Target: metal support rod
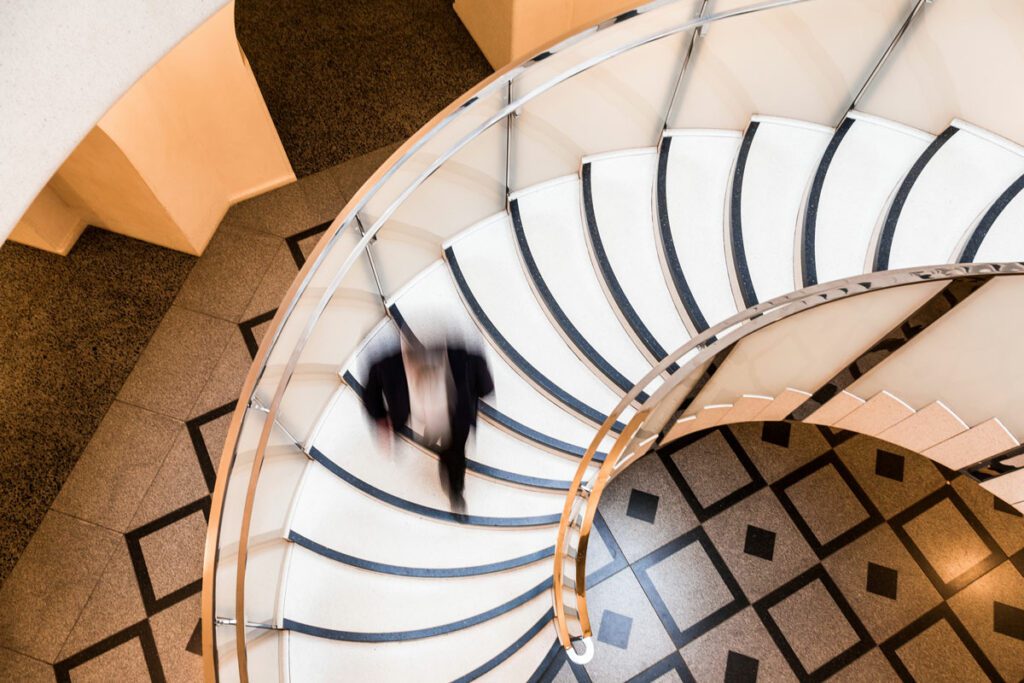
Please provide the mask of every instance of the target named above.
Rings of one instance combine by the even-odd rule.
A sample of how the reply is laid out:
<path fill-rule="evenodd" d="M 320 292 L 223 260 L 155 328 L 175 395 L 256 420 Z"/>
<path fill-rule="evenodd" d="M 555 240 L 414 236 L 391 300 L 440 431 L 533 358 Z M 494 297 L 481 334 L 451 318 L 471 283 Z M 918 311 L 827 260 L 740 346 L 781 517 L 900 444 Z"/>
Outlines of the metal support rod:
<path fill-rule="evenodd" d="M 679 72 L 676 79 L 669 101 L 665 116 L 663 120 L 663 131 L 667 130 L 672 111 L 683 79 L 691 60 L 697 39 L 703 35 L 704 27 L 700 26 L 692 31 L 690 40 L 684 53 Z M 701 8 L 698 14 L 697 19 L 703 18 L 710 0 L 702 0 Z"/>
<path fill-rule="evenodd" d="M 506 141 L 505 174 L 506 208 L 507 208 L 508 200 L 511 193 L 510 188 L 511 156 L 511 141 L 512 125 L 515 114 L 512 111 L 506 118 Z M 506 107 L 512 100 L 512 81 L 507 82 L 507 92 Z"/>
<path fill-rule="evenodd" d="M 293 443 L 293 444 L 309 458 L 312 459 L 312 457 L 307 451 L 306 447 L 279 421 L 274 416 L 273 422 Z M 271 411 L 266 407 L 254 396 L 250 404 L 254 409 L 269 416 Z"/>
<path fill-rule="evenodd" d="M 383 307 L 387 313 L 386 299 L 383 290 L 377 269 L 372 254 L 371 245 L 375 239 L 366 245 L 366 254 L 374 282 Z M 357 212 L 355 216 L 355 222 L 361 237 L 365 237 L 365 231 L 361 221 Z"/>
<path fill-rule="evenodd" d="M 918 14 L 926 2 L 930 4 L 931 0 L 917 0 L 914 6 L 886 49 L 880 58 L 844 113 L 843 118 L 851 111 L 855 109 L 864 95 L 875 79 Z"/>

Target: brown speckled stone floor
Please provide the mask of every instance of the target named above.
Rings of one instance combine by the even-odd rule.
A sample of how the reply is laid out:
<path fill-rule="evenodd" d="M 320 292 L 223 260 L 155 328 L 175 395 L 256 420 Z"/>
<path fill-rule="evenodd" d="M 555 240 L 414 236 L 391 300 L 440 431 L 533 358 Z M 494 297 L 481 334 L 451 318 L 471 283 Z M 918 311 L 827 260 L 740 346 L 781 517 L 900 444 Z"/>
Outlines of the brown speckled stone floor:
<path fill-rule="evenodd" d="M 490 66 L 452 9 L 451 0 L 348 0 L 332 3 L 309 0 L 239 0 L 236 6 L 236 31 L 254 72 L 296 174 L 301 177 L 407 138 L 456 97 L 491 73 Z"/>
<path fill-rule="evenodd" d="M 140 355 L 197 259 L 193 257 L 90 227 L 66 258 L 11 243 L 0 246 L 0 585 L 6 579 Z"/>
<path fill-rule="evenodd" d="M 231 207 L 203 255 L 197 259 L 90 229 L 68 259 L 62 259 L 12 244 L 0 248 L 0 431 L 0 482 L 3 498 L 6 579 L 0 586 L 0 681 L 111 680 L 195 681 L 201 678 L 199 619 L 203 544 L 215 472 L 235 403 L 267 322 L 331 219 L 393 149 L 390 145 Z"/>

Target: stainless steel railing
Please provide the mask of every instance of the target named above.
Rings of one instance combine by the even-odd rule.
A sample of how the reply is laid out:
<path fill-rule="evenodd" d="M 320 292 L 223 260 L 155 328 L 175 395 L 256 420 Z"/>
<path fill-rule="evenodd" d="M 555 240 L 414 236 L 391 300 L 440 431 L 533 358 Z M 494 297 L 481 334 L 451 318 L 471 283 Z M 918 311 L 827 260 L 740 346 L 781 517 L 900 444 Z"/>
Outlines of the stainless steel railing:
<path fill-rule="evenodd" d="M 351 200 L 327 232 L 284 298 L 246 378 L 238 408 L 233 416 L 213 496 L 204 567 L 203 608 L 204 673 L 209 681 L 217 678 L 215 630 L 215 599 L 218 552 L 227 490 L 235 467 L 238 437 L 260 381 L 264 378 L 271 352 L 277 347 L 287 323 L 292 323 L 299 301 L 349 228 L 359 229 L 360 238 L 336 272 L 310 313 L 297 338 L 270 401 L 265 405 L 266 418 L 260 434 L 249 473 L 243 508 L 235 584 L 235 610 L 236 642 L 240 679 L 248 680 L 245 640 L 245 597 L 246 557 L 253 504 L 269 438 L 303 351 L 334 294 L 357 262 L 364 256 L 377 234 L 405 201 L 461 149 L 502 121 L 510 121 L 516 111 L 535 98 L 565 82 L 617 56 L 681 32 L 698 31 L 716 22 L 807 2 L 812 0 L 775 0 L 662 26 L 581 60 L 513 98 L 513 83 L 544 60 L 566 51 L 590 37 L 621 22 L 631 22 L 672 3 L 658 0 L 614 21 L 609 20 L 558 41 L 534 57 L 502 69 L 441 112 L 388 159 Z M 359 219 L 369 203 L 426 147 L 496 94 L 505 94 L 505 103 L 435 154 L 378 216 L 366 230 Z M 505 183 L 508 190 L 512 151 L 512 138 L 506 137 Z M 385 296 L 374 260 L 369 261 L 378 293 Z M 571 511 L 572 497 L 567 498 L 567 516 Z M 574 492 L 580 491 L 580 482 L 574 482 Z M 683 61 L 680 76 L 686 71 Z"/>

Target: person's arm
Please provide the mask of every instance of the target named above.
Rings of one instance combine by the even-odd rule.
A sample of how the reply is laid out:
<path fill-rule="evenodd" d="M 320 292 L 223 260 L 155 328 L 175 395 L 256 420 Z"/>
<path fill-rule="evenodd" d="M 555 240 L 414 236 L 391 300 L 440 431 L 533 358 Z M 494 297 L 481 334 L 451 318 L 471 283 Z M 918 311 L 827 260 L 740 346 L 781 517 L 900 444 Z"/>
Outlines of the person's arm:
<path fill-rule="evenodd" d="M 375 421 L 379 449 L 386 454 L 390 454 L 391 450 L 392 429 L 389 418 L 383 390 L 382 366 L 380 362 L 372 365 L 368 374 L 363 396 L 363 402 L 368 414 Z"/>
<path fill-rule="evenodd" d="M 365 385 L 363 396 L 363 400 L 365 408 L 370 417 L 379 422 L 387 419 L 387 408 L 384 400 L 382 374 L 381 369 L 381 362 L 376 362 L 370 368 Z"/>
<path fill-rule="evenodd" d="M 494 392 L 494 384 L 485 359 L 481 356 L 470 354 L 469 357 L 473 370 L 473 374 L 477 397 L 482 398 L 491 394 Z"/>

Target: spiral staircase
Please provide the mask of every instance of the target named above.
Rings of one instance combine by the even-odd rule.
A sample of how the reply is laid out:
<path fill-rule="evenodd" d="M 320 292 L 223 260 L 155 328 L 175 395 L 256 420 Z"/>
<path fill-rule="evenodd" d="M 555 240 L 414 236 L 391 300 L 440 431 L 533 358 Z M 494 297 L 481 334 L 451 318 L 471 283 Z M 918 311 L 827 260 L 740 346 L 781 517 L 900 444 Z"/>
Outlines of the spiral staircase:
<path fill-rule="evenodd" d="M 993 494 L 1024 511 L 1020 337 L 1024 276 L 1024 147 L 958 115 L 959 88 L 987 89 L 986 107 L 1016 104 L 998 85 L 965 81 L 966 68 L 938 75 L 949 97 L 931 97 L 934 108 L 953 113 L 937 128 L 904 103 L 906 78 L 921 78 L 921 53 L 957 58 L 963 46 L 936 41 L 961 29 L 973 40 L 999 30 L 996 10 L 960 0 L 925 2 L 782 0 L 762 4 L 678 1 L 654 3 L 604 22 L 498 74 L 443 112 L 381 167 L 336 220 L 282 304 L 247 380 L 221 462 L 207 543 L 203 599 L 204 655 L 208 680 L 533 680 L 563 651 L 580 663 L 593 653 L 585 602 L 587 540 L 603 485 L 647 451 L 697 431 L 732 422 L 796 420 L 878 436 L 974 477 Z M 465 514 L 452 512 L 437 480 L 437 457 L 407 432 L 384 453 L 359 404 L 368 361 L 399 337 L 459 336 L 487 356 L 497 391 L 482 403 L 478 430 L 469 452 Z M 928 321 L 859 378 L 843 371 L 916 314 Z M 769 49 L 801 36 L 810 45 L 790 53 Z M 750 64 L 749 53 L 764 48 L 764 64 Z"/>

